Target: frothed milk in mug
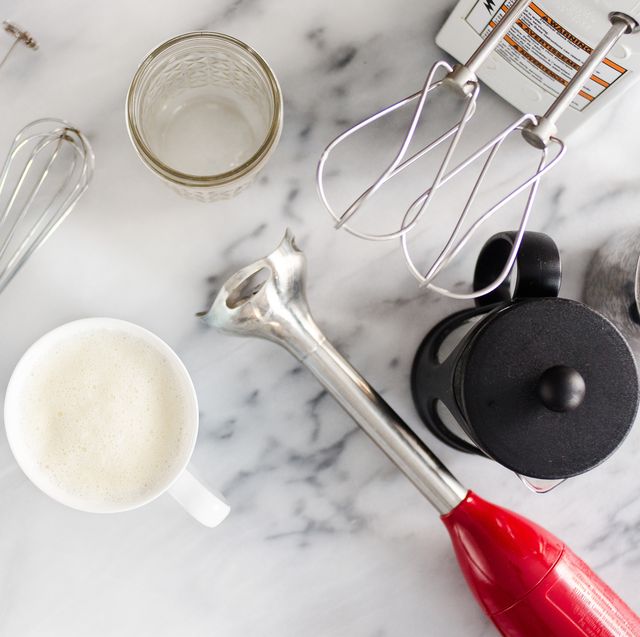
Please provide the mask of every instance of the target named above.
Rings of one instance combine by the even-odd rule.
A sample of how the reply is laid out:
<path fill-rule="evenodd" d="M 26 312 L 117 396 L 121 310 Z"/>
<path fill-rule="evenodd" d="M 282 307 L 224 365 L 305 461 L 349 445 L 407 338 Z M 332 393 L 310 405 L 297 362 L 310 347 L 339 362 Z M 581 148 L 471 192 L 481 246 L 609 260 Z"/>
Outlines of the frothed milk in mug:
<path fill-rule="evenodd" d="M 184 366 L 167 345 L 150 333 L 131 324 L 109 319 L 90 319 L 68 324 L 49 333 L 28 350 L 16 368 L 7 391 L 5 418 L 11 449 L 28 477 L 45 492 L 67 505 L 87 511 L 104 512 L 127 510 L 148 502 L 168 488 L 190 459 L 197 431 L 198 408 L 192 384 Z"/>

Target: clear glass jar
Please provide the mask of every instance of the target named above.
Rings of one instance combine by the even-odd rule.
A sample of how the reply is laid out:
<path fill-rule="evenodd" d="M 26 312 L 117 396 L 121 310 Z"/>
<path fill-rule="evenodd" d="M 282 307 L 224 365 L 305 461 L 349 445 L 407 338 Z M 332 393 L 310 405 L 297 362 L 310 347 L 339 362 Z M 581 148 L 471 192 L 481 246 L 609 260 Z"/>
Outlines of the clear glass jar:
<path fill-rule="evenodd" d="M 276 77 L 264 59 L 249 46 L 231 36 L 209 32 L 193 32 L 178 36 L 160 45 L 141 63 L 131 83 L 127 97 L 127 126 L 133 145 L 144 163 L 182 196 L 205 202 L 230 198 L 246 187 L 265 164 L 277 145 L 282 127 L 282 96 Z"/>

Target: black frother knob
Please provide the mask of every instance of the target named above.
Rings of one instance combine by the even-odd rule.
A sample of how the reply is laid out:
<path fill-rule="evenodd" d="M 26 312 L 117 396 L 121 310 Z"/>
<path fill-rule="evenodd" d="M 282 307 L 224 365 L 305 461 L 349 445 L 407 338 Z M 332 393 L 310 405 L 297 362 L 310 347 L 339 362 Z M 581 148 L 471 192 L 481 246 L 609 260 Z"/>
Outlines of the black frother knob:
<path fill-rule="evenodd" d="M 538 396 L 547 409 L 557 412 L 566 412 L 574 410 L 581 405 L 585 397 L 586 385 L 583 377 L 576 369 L 562 365 L 557 365 L 547 369 L 540 377 L 537 387 Z"/>

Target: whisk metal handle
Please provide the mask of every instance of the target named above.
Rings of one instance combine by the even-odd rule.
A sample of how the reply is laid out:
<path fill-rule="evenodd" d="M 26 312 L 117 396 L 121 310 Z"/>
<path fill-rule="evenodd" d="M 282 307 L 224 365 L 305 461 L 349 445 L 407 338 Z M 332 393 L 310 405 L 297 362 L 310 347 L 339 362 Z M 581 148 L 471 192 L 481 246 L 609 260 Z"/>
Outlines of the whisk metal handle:
<path fill-rule="evenodd" d="M 538 122 L 524 128 L 522 134 L 529 143 L 538 148 L 546 148 L 551 137 L 557 133 L 557 122 L 579 94 L 584 87 L 586 83 L 622 36 L 631 33 L 637 32 L 640 26 L 636 20 L 623 13 L 615 12 L 610 14 L 611 26 L 605 35 L 593 50 L 586 61 L 573 77 L 542 117 L 538 118 Z"/>

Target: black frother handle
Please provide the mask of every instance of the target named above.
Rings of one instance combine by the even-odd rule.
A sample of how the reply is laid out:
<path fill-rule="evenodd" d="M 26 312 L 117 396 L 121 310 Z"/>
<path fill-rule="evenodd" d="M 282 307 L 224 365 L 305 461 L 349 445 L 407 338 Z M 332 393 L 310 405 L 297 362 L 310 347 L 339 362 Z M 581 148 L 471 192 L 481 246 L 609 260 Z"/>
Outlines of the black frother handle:
<path fill-rule="evenodd" d="M 514 299 L 523 298 L 557 297 L 560 289 L 561 281 L 561 264 L 559 250 L 551 237 L 542 233 L 527 231 L 524 235 L 515 261 L 516 276 L 513 294 L 511 290 L 513 272 L 493 291 L 477 299 L 476 306 L 484 306 L 508 302 Z M 474 274 L 473 286 L 475 291 L 482 289 L 496 280 L 507 262 L 517 236 L 517 231 L 497 233 L 485 243 L 478 257 Z"/>

